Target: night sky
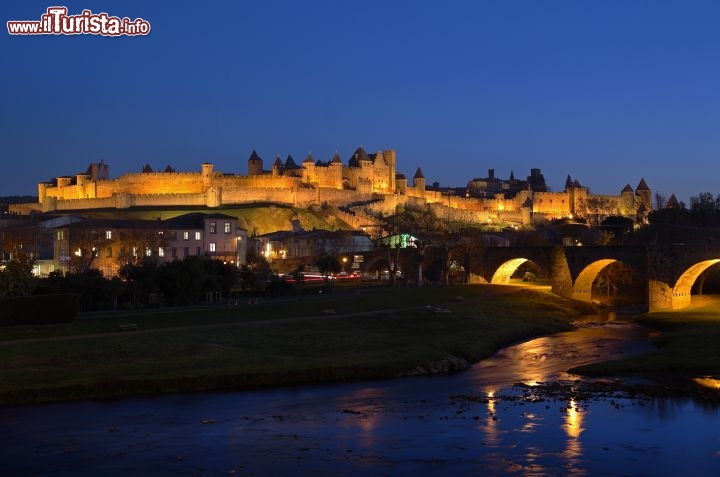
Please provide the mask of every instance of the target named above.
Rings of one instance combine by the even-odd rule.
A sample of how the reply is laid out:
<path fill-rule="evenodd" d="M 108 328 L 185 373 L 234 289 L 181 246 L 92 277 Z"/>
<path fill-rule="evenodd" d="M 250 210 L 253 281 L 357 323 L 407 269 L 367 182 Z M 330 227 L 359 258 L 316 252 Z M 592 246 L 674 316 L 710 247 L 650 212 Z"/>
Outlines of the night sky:
<path fill-rule="evenodd" d="M 430 2 L 408 1 L 245 1 L 221 2 L 97 1 L 4 2 L 0 8 L 4 32 L 0 41 L 1 86 L 0 121 L 0 195 L 37 194 L 37 181 L 84 171 L 90 162 L 107 161 L 112 176 L 139 171 L 147 163 L 159 170 L 169 164 L 179 171 L 199 171 L 201 162 L 213 162 L 219 171 L 246 174 L 249 154 L 255 148 L 269 167 L 276 156 L 292 154 L 299 164 L 310 150 L 316 159 L 329 160 L 337 149 L 345 162 L 359 144 L 370 152 L 390 148 L 397 149 L 399 170 L 411 176 L 420 165 L 429 183 L 463 187 L 471 177 L 485 177 L 491 167 L 499 177 L 526 177 L 531 167 L 541 168 L 552 190 L 562 190 L 567 173 L 597 193 L 618 193 L 627 182 L 634 188 L 643 176 L 653 190 L 685 200 L 701 191 L 720 194 L 720 1 L 478 1 Z M 152 30 L 148 36 L 114 38 L 88 35 L 10 36 L 4 23 L 11 20 L 37 20 L 54 4 L 66 5 L 71 15 L 86 9 L 150 22 Z"/>

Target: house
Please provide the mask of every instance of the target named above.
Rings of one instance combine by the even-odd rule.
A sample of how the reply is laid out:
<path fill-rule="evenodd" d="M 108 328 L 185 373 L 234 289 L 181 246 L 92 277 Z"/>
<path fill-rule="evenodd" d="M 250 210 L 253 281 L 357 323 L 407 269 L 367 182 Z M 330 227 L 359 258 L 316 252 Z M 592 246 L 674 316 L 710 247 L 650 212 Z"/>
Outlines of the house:
<path fill-rule="evenodd" d="M 115 276 L 124 265 L 137 264 L 151 258 L 161 263 L 192 256 L 208 257 L 240 266 L 246 262 L 247 232 L 238 226 L 238 218 L 218 213 L 209 214 L 191 213 L 164 220 L 136 220 L 88 219 L 62 225 L 53 229 L 53 258 L 56 270 L 66 272 L 97 268 L 106 276 Z"/>

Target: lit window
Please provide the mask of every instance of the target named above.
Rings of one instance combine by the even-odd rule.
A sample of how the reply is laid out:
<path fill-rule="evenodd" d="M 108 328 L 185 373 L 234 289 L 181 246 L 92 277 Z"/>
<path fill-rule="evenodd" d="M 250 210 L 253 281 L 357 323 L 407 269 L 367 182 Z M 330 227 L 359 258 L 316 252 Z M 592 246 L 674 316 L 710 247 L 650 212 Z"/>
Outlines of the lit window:
<path fill-rule="evenodd" d="M 150 256 L 152 256 L 152 252 L 150 248 L 148 246 L 145 251 L 145 255 L 149 257 Z"/>
<path fill-rule="evenodd" d="M 213 242 L 209 244 L 209 251 L 212 252 L 216 252 L 216 243 Z"/>
<path fill-rule="evenodd" d="M 224 225 L 224 233 L 228 234 L 231 233 L 231 223 L 229 222 L 225 222 Z"/>
<path fill-rule="evenodd" d="M 158 250 L 158 255 L 159 257 L 163 257 L 165 256 L 164 249 L 163 247 L 159 247 Z"/>
<path fill-rule="evenodd" d="M 201 240 L 201 238 L 202 236 L 200 231 L 196 231 L 195 234 L 195 240 Z"/>
<path fill-rule="evenodd" d="M 184 231 L 183 234 L 183 240 L 189 240 L 189 233 L 188 231 Z"/>
<path fill-rule="evenodd" d="M 108 240 L 112 239 L 112 231 L 110 230 L 106 230 L 105 232 L 105 236 Z"/>
<path fill-rule="evenodd" d="M 216 233 L 216 222 L 210 222 L 209 227 L 209 233 L 214 234 Z"/>
<path fill-rule="evenodd" d="M 137 249 L 134 245 L 132 248 L 132 255 L 133 257 L 137 257 Z"/>

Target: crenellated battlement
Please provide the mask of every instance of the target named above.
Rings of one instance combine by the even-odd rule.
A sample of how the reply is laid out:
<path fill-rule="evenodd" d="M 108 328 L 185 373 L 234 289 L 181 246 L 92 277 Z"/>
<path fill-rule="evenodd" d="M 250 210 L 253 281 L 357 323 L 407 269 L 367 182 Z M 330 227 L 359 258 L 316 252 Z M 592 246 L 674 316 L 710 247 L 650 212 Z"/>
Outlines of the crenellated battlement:
<path fill-rule="evenodd" d="M 316 160 L 310 153 L 300 165 L 290 156 L 283 162 L 278 156 L 269 171 L 264 169 L 262 159 L 254 150 L 249 158 L 247 176 L 216 171 L 212 163 L 204 162 L 198 171 L 177 172 L 168 165 L 164 171 L 155 171 L 147 164 L 141 172 L 124 174 L 116 178 L 109 178 L 109 166 L 103 162 L 91 164 L 85 173 L 58 177 L 52 181 L 38 183 L 38 203 L 11 206 L 10 211 L 15 214 L 107 208 L 126 208 L 140 206 L 203 206 L 213 208 L 234 204 L 261 203 L 277 203 L 300 207 L 329 203 L 339 207 L 366 202 L 368 214 L 392 214 L 398 205 L 417 207 L 429 205 L 439 214 L 461 220 L 486 223 L 531 225 L 534 216 L 550 219 L 598 215 L 619 215 L 640 219 L 651 210 L 651 191 L 642 179 L 635 191 L 628 185 L 617 195 L 590 194 L 588 189 L 568 177 L 564 192 L 548 192 L 539 169 L 533 169 L 526 182 L 514 180 L 513 174 L 507 182 L 496 178 L 491 168 L 487 178 L 470 180 L 466 194 L 459 194 L 452 190 L 441 191 L 438 186 L 428 188 L 422 171 L 418 168 L 411 181 L 397 171 L 396 153 L 392 149 L 369 154 L 360 146 L 344 164 L 337 152 L 328 162 Z M 517 187 L 511 194 L 507 192 L 510 187 Z M 356 221 L 350 213 L 347 220 Z"/>

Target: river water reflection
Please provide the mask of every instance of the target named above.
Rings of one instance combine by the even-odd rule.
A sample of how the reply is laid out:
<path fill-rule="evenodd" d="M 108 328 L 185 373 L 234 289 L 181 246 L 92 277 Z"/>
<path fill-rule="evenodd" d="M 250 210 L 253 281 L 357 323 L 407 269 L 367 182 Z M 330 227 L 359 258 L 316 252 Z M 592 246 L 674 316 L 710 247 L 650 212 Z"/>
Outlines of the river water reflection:
<path fill-rule="evenodd" d="M 454 375 L 237 393 L 188 394 L 119 400 L 0 408 L 0 458 L 4 475 L 302 475 L 322 476 L 513 475 L 542 476 L 569 475 L 635 475 L 639 476 L 716 475 L 720 459 L 720 417 L 715 407 L 704 407 L 689 400 L 606 398 L 588 401 L 548 400 L 537 402 L 498 398 L 513 393 L 512 383 L 532 384 L 574 378 L 563 371 L 577 364 L 649 351 L 644 331 L 620 322 L 601 326 L 586 325 L 578 330 L 538 339 L 506 349 L 468 371 Z"/>

